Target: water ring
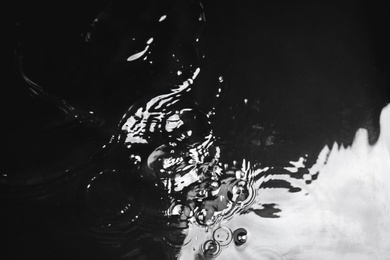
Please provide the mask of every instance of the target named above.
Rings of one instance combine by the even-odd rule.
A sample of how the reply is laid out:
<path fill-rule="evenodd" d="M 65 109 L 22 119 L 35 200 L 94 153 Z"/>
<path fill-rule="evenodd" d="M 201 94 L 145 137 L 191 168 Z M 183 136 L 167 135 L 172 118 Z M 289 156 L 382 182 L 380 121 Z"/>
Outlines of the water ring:
<path fill-rule="evenodd" d="M 247 240 L 247 230 L 243 228 L 237 228 L 233 233 L 233 238 L 236 246 L 240 246 L 244 244 Z"/>
<path fill-rule="evenodd" d="M 232 241 L 233 237 L 232 231 L 229 228 L 225 227 L 220 227 L 213 232 L 213 236 L 214 240 L 218 242 L 221 246 L 226 246 Z"/>
<path fill-rule="evenodd" d="M 213 240 L 207 240 L 202 246 L 202 250 L 205 257 L 214 257 L 218 255 L 221 251 L 221 249 L 220 245 L 217 241 Z"/>

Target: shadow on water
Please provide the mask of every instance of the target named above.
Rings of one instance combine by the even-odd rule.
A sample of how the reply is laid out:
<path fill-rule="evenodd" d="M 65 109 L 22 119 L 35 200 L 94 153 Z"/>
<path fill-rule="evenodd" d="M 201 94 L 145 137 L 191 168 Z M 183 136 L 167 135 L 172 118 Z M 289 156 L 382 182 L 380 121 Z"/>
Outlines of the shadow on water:
<path fill-rule="evenodd" d="M 227 252 L 253 252 L 245 249 L 255 230 L 245 229 L 236 216 L 247 218 L 255 215 L 263 220 L 285 219 L 283 205 L 268 198 L 267 191 L 284 190 L 288 198 L 307 193 L 307 188 L 319 178 L 319 170 L 315 168 L 325 145 L 332 146 L 334 141 L 346 147 L 352 144 L 358 128 L 367 128 L 369 144 L 374 146 L 379 136 L 379 117 L 381 109 L 390 101 L 388 67 L 385 61 L 389 55 L 381 29 L 389 18 L 383 11 L 365 3 L 260 3 L 248 1 L 241 3 L 185 1 L 121 1 L 58 5 L 42 1 L 22 4 L 15 13 L 15 61 L 13 85 L 3 98 L 11 99 L 11 105 L 3 111 L 6 123 L 5 148 L 7 153 L 1 167 L 1 200 L 6 209 L 2 215 L 6 237 L 4 254 L 10 259 L 177 259 L 213 259 Z M 272 248 L 255 247 L 254 252 L 274 252 Z"/>

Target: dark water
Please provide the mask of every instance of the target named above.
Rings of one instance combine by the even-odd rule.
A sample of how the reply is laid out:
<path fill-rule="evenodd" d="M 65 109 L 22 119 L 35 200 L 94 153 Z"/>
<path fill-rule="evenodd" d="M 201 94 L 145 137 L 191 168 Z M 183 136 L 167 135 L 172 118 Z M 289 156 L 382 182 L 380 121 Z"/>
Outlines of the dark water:
<path fill-rule="evenodd" d="M 175 259 L 182 245 L 188 242 L 188 224 L 204 226 L 213 225 L 213 214 L 227 208 L 229 203 L 213 201 L 214 192 L 226 190 L 226 197 L 235 202 L 228 194 L 235 186 L 250 190 L 250 178 L 239 184 L 236 174 L 244 165 L 243 160 L 258 168 L 274 165 L 273 174 L 284 174 L 287 163 L 303 156 L 308 167 L 313 164 L 322 148 L 335 142 L 350 145 L 358 128 L 367 128 L 371 145 L 379 137 L 379 113 L 389 101 L 389 53 L 385 27 L 390 17 L 383 6 L 365 2 L 337 3 L 263 3 L 248 1 L 238 3 L 183 1 L 135 1 L 49 3 L 41 1 L 21 4 L 15 10 L 12 40 L 15 48 L 12 85 L 4 88 L 3 100 L 12 101 L 3 109 L 5 152 L 1 168 L 2 223 L 6 239 L 2 253 L 9 259 Z M 275 218 L 280 210 L 275 204 L 264 204 L 264 209 L 247 209 L 262 218 Z M 224 240 L 216 244 L 211 240 L 198 258 L 211 259 Z M 293 193 L 298 191 L 288 181 L 265 182 L 263 188 L 282 187 Z M 202 181 L 184 178 L 184 188 L 176 185 L 195 168 Z M 235 204 L 226 216 L 237 214 Z M 302 179 L 305 173 L 299 172 L 291 178 Z"/>

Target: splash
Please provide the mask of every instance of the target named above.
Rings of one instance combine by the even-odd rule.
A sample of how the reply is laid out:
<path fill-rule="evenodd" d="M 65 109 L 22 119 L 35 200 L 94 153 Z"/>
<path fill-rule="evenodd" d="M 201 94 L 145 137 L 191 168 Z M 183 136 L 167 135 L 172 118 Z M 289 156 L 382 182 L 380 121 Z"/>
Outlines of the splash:
<path fill-rule="evenodd" d="M 363 129 L 357 131 L 353 144 L 346 148 L 336 143 L 330 148 L 326 146 L 319 155 L 317 161 L 307 172 L 306 176 L 317 176 L 313 182 L 307 182 L 308 177 L 302 177 L 301 192 L 293 192 L 285 187 L 267 187 L 266 183 L 273 179 L 287 179 L 280 175 L 272 175 L 272 167 L 263 170 L 261 177 L 253 184 L 257 192 L 256 197 L 248 210 L 242 214 L 237 214 L 228 220 L 222 221 L 216 229 L 206 231 L 194 225 L 190 227 L 188 235 L 197 238 L 191 244 L 183 248 L 181 252 L 181 259 L 211 259 L 216 257 L 222 259 L 388 259 L 390 250 L 390 208 L 387 203 L 390 198 L 390 192 L 387 186 L 390 181 L 390 105 L 383 109 L 380 122 L 381 126 L 381 136 L 374 146 L 369 145 L 367 131 Z M 221 227 L 228 230 L 244 229 L 248 232 L 245 236 L 247 242 L 239 246 L 232 243 L 222 245 L 216 250 L 214 255 L 210 256 L 204 248 L 207 241 L 217 240 L 213 232 Z M 295 167 L 285 167 L 291 174 L 303 170 L 305 158 L 301 157 L 297 162 L 289 162 Z M 298 185 L 299 179 L 289 178 L 289 182 Z"/>
<path fill-rule="evenodd" d="M 120 148 L 125 164 L 111 170 L 107 168 L 91 179 L 87 186 L 84 201 L 90 223 L 95 223 L 92 229 L 100 237 L 114 238 L 114 244 L 128 243 L 124 240 L 142 230 L 169 248 L 180 252 L 173 259 L 323 259 L 384 259 L 390 247 L 390 241 L 386 235 L 390 230 L 390 208 L 385 205 L 390 196 L 386 184 L 390 179 L 389 140 L 390 105 L 383 109 L 381 120 L 381 136 L 375 145 L 369 146 L 367 132 L 362 129 L 357 132 L 352 147 L 345 147 L 335 143 L 332 148 L 324 147 L 311 167 L 306 167 L 310 155 L 305 154 L 283 166 L 265 165 L 252 165 L 248 160 L 228 162 L 212 129 L 211 113 L 203 113 L 188 95 L 200 71 L 198 67 L 190 78 L 171 89 L 169 93 L 159 95 L 135 104 L 125 113 L 109 146 Z M 135 246 L 126 244 L 127 249 Z"/>
<path fill-rule="evenodd" d="M 142 230 L 143 234 L 159 241 L 172 249 L 179 248 L 189 241 L 185 241 L 188 224 L 193 223 L 205 227 L 212 226 L 225 216 L 232 216 L 236 203 L 241 204 L 247 197 L 247 177 L 248 165 L 244 164 L 242 172 L 231 169 L 225 172 L 220 161 L 221 152 L 211 126 L 211 113 L 204 113 L 189 97 L 193 84 L 201 70 L 197 67 L 191 77 L 179 85 L 172 87 L 170 92 L 140 101 L 129 108 L 122 118 L 118 126 L 118 131 L 104 149 L 103 162 L 89 170 L 93 176 L 85 184 L 78 199 L 83 216 L 90 232 L 105 244 L 130 248 L 135 246 L 127 244 L 137 242 L 133 235 Z"/>
<path fill-rule="evenodd" d="M 185 47 L 174 53 L 169 53 L 169 59 L 175 63 L 169 73 L 179 80 L 187 79 L 167 92 L 136 103 L 126 112 L 118 126 L 118 132 L 103 150 L 104 160 L 99 166 L 86 166 L 88 179 L 78 197 L 83 216 L 90 232 L 104 243 L 116 248 L 122 247 L 125 251 L 121 258 L 134 259 L 145 237 L 152 242 L 158 241 L 169 249 L 179 250 L 171 259 L 386 259 L 390 250 L 390 240 L 386 237 L 390 230 L 390 209 L 386 203 L 390 197 L 390 193 L 386 187 L 390 177 L 389 157 L 390 141 L 389 135 L 390 107 L 384 108 L 381 120 L 382 134 L 376 145 L 370 146 L 367 141 L 367 132 L 363 130 L 358 131 L 353 145 L 346 148 L 335 143 L 332 148 L 324 147 L 313 166 L 307 168 L 308 154 L 297 155 L 297 160 L 289 162 L 282 166 L 266 165 L 254 165 L 246 160 L 230 162 L 222 152 L 218 139 L 213 133 L 211 116 L 215 111 L 203 112 L 191 97 L 191 89 L 201 69 L 186 61 Z M 144 36 L 128 37 L 116 59 L 135 66 L 158 64 L 158 47 L 162 40 L 156 32 Z M 64 101 L 46 93 L 40 86 L 29 79 L 21 69 L 21 74 L 33 94 L 61 109 L 68 119 L 91 125 L 100 124 L 88 113 L 82 113 Z M 173 17 L 170 12 L 153 20 L 162 26 L 172 21 Z M 191 35 L 191 45 L 196 45 L 196 56 L 198 56 L 198 43 L 200 34 Z M 197 18 L 200 25 L 207 20 L 200 2 L 201 10 Z M 89 32 L 84 36 L 87 43 L 94 42 L 94 32 Z M 92 27 L 105 22 L 96 17 Z M 242 102 L 247 106 L 249 101 L 246 97 Z M 220 87 L 215 97 L 222 95 Z M 141 253 L 137 259 L 146 258 Z"/>

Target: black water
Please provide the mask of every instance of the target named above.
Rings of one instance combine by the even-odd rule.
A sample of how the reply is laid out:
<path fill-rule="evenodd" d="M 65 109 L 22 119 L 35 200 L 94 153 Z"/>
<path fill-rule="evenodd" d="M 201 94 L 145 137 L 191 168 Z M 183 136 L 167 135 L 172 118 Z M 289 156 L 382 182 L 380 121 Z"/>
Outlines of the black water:
<path fill-rule="evenodd" d="M 141 2 L 128 1 L 68 2 L 59 3 L 40 1 L 21 3 L 14 9 L 13 34 L 10 38 L 16 50 L 15 62 L 10 65 L 14 72 L 11 84 L 3 87 L 2 103 L 9 102 L 2 110 L 5 148 L 1 168 L 1 188 L 4 259 L 118 259 L 124 255 L 129 259 L 172 259 L 178 249 L 167 245 L 155 238 L 164 236 L 167 222 L 179 225 L 180 221 L 167 220 L 158 214 L 168 203 L 161 190 L 139 179 L 136 172 L 129 176 L 120 172 L 127 168 L 126 153 L 121 150 L 101 149 L 115 133 L 122 117 L 131 105 L 171 91 L 171 87 L 187 80 L 198 66 L 201 70 L 187 99 L 205 114 L 215 108 L 215 115 L 210 117 L 214 134 L 219 139 L 228 162 L 245 158 L 257 163 L 278 165 L 306 154 L 317 154 L 324 145 L 337 141 L 346 145 L 350 144 L 357 129 L 363 127 L 368 129 L 372 143 L 377 139 L 379 111 L 389 102 L 389 41 L 385 30 L 390 18 L 384 6 L 365 1 L 314 3 L 310 2 L 296 3 L 245 1 L 240 3 L 216 1 L 203 2 L 203 10 L 196 1 L 169 1 L 162 3 L 153 0 Z M 146 61 L 126 62 L 128 56 L 145 48 L 145 42 L 152 37 L 154 46 Z M 25 74 L 51 95 L 46 99 L 34 93 L 21 74 L 21 65 Z M 95 228 L 100 219 L 114 218 L 106 224 L 117 223 L 116 227 L 105 232 Z M 64 112 L 62 99 L 75 108 L 76 113 Z M 128 204 L 134 207 L 124 215 L 113 216 Z M 89 192 L 87 186 L 98 172 L 103 172 L 96 180 Z M 91 26 L 96 16 L 103 22 Z M 198 17 L 204 11 L 206 19 L 199 22 Z M 165 13 L 168 20 L 156 23 Z M 135 218 L 137 212 L 144 212 L 144 217 Z M 117 171 L 109 177 L 104 173 Z M 172 237 L 182 237 L 178 232 Z M 135 224 L 126 223 L 134 219 Z M 181 60 L 174 59 L 172 53 Z"/>

